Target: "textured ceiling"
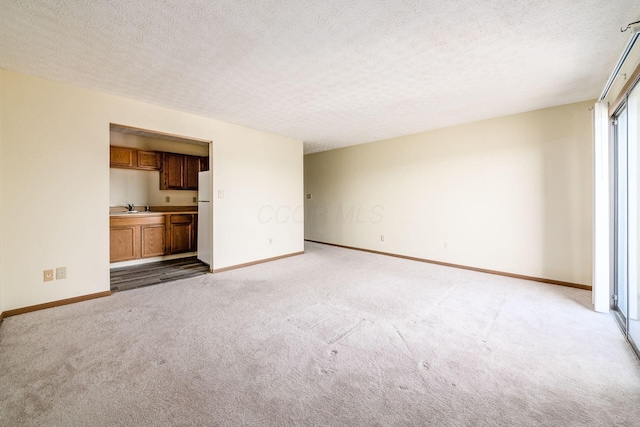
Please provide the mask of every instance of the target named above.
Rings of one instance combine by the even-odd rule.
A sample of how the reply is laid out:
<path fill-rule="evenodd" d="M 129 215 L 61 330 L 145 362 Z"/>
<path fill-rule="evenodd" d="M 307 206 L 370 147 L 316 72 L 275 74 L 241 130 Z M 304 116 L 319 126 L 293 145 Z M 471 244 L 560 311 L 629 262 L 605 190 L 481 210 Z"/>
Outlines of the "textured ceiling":
<path fill-rule="evenodd" d="M 497 116 L 597 98 L 628 36 L 619 29 L 640 17 L 639 0 L 339 0 L 194 0 L 190 1 L 0 0 L 0 67 L 161 105 L 304 140 L 306 153 L 393 137 Z"/>

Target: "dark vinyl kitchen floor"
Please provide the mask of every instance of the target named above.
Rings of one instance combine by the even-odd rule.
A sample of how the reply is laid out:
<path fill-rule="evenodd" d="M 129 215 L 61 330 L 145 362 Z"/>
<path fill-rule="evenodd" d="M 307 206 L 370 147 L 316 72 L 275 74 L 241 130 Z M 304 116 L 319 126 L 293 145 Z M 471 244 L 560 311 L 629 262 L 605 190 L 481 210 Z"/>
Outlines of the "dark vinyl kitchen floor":
<path fill-rule="evenodd" d="M 110 287 L 112 292 L 127 290 L 156 284 L 169 282 L 199 275 L 205 274 L 209 272 L 209 266 L 201 262 L 195 257 L 190 257 L 172 260 L 156 262 L 135 266 L 115 268 L 111 269 L 110 280 Z"/>

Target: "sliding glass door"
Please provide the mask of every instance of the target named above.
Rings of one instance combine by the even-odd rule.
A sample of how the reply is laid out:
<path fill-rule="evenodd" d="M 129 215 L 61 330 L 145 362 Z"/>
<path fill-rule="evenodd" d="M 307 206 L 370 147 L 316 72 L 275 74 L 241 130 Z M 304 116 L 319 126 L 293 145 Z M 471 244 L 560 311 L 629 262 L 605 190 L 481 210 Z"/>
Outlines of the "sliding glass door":
<path fill-rule="evenodd" d="M 612 291 L 611 306 L 622 329 L 637 352 L 640 345 L 640 318 L 639 314 L 640 298 L 640 265 L 638 261 L 640 240 L 640 152 L 639 148 L 640 138 L 639 126 L 640 122 L 640 86 L 637 86 L 628 96 L 625 103 L 617 110 L 612 120 L 612 156 L 613 216 Z"/>
<path fill-rule="evenodd" d="M 627 127 L 627 196 L 628 228 L 627 233 L 628 237 L 627 246 L 628 263 L 627 292 L 627 327 L 629 339 L 637 351 L 640 346 L 640 315 L 639 311 L 640 301 L 640 264 L 639 260 L 640 230 L 640 136 L 639 128 L 640 124 L 640 84 L 629 95 L 627 105 L 628 114 Z"/>
<path fill-rule="evenodd" d="M 627 120 L 627 108 L 625 104 L 615 115 L 613 121 L 613 172 L 614 200 L 613 225 L 614 229 L 613 262 L 613 277 L 612 308 L 617 315 L 622 327 L 626 330 L 627 308 L 627 275 L 628 271 L 627 254 L 627 232 L 628 216 L 627 207 L 628 203 L 627 196 L 627 145 L 628 140 L 627 135 L 628 131 Z"/>

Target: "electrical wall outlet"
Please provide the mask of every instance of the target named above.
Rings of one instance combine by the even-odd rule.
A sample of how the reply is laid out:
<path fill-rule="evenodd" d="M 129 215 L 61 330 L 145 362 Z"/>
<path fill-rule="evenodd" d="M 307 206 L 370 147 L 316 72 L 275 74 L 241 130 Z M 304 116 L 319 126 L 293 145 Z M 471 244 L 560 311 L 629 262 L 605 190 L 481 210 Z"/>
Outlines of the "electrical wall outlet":
<path fill-rule="evenodd" d="M 67 275 L 66 267 L 58 267 L 60 268 L 56 268 L 56 280 L 66 279 Z"/>
<path fill-rule="evenodd" d="M 272 238 L 269 238 L 269 244 L 272 244 L 273 243 Z"/>
<path fill-rule="evenodd" d="M 384 242 L 384 235 L 381 235 L 380 237 L 380 241 L 383 242 Z"/>
<path fill-rule="evenodd" d="M 443 247 L 444 249 L 448 249 L 448 242 L 444 241 L 446 242 L 443 242 Z"/>
<path fill-rule="evenodd" d="M 224 191 L 222 190 L 218 190 L 218 198 L 224 198 Z"/>
<path fill-rule="evenodd" d="M 313 194 L 310 193 L 306 194 L 306 199 L 312 199 L 312 195 Z"/>
<path fill-rule="evenodd" d="M 192 200 L 194 203 L 197 202 L 197 197 L 193 197 Z"/>
<path fill-rule="evenodd" d="M 170 202 L 170 196 L 166 196 L 165 199 L 165 200 L 167 203 Z"/>
<path fill-rule="evenodd" d="M 44 282 L 51 281 L 55 280 L 54 279 L 54 270 L 52 269 L 48 269 L 50 270 L 44 270 L 43 273 L 43 278 Z"/>

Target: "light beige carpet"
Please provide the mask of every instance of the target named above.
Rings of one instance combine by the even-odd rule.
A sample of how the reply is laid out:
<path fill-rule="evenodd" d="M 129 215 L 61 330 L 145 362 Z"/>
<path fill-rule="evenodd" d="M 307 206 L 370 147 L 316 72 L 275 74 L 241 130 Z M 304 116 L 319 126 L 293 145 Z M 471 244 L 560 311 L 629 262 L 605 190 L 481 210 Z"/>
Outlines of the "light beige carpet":
<path fill-rule="evenodd" d="M 590 308 L 590 292 L 478 273 L 308 243 L 305 255 L 233 271 L 118 293 L 110 297 L 8 318 L 0 328 L 0 425 L 5 426 L 246 426 L 429 426 L 640 426 L 640 365 L 610 315 L 594 313 Z"/>

